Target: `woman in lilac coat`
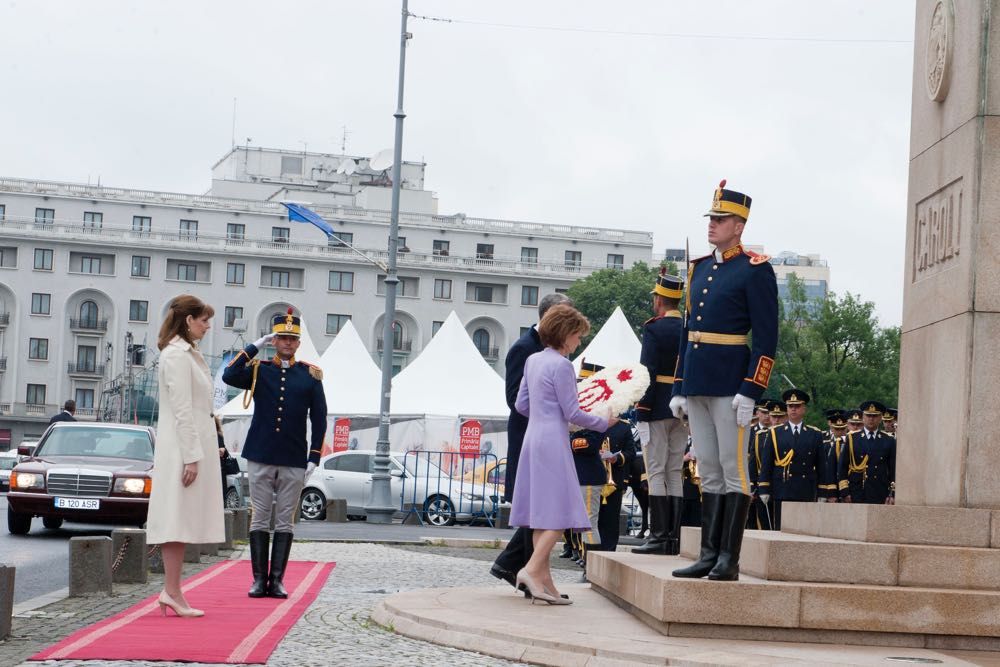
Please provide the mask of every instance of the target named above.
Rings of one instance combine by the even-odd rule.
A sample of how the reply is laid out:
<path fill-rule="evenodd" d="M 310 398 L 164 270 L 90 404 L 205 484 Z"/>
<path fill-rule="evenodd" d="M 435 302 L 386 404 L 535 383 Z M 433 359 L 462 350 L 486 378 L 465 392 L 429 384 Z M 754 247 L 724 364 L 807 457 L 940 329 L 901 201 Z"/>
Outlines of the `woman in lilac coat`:
<path fill-rule="evenodd" d="M 538 332 L 545 349 L 527 358 L 515 408 L 529 419 L 520 456 L 510 518 L 511 525 L 532 528 L 534 552 L 528 563 L 517 575 L 517 587 L 530 593 L 533 600 L 540 599 L 552 604 L 569 604 L 568 600 L 561 598 L 553 582 L 549 564 L 551 551 L 564 530 L 589 531 L 591 526 L 579 489 L 579 484 L 568 440 L 568 423 L 600 432 L 606 431 L 614 422 L 614 417 L 599 417 L 583 411 L 579 408 L 575 371 L 566 356 L 579 346 L 581 337 L 589 331 L 589 322 L 580 312 L 567 304 L 551 307 L 539 324 Z"/>

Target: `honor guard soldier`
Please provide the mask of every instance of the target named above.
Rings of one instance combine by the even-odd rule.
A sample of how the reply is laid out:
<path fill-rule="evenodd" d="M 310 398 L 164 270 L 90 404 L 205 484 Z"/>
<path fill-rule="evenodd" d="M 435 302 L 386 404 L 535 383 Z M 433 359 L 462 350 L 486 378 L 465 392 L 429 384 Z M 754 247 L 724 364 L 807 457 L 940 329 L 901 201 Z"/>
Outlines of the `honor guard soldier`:
<path fill-rule="evenodd" d="M 766 503 L 772 494 L 774 498 L 774 530 L 780 530 L 782 501 L 815 502 L 820 494 L 825 497 L 836 494 L 836 480 L 832 470 L 824 465 L 823 432 L 819 429 L 803 422 L 807 405 L 810 399 L 809 394 L 799 389 L 790 389 L 782 395 L 788 411 L 788 422 L 770 430 L 762 448 L 761 478 L 759 492 L 761 500 Z"/>
<path fill-rule="evenodd" d="M 836 493 L 827 495 L 825 499 L 820 497 L 820 502 L 837 502 L 839 498 L 839 461 L 841 452 L 846 439 L 847 427 L 846 414 L 843 410 L 835 409 L 829 409 L 824 412 L 827 419 L 828 431 L 824 432 L 824 448 L 823 457 L 825 466 L 837 484 L 835 487 Z"/>
<path fill-rule="evenodd" d="M 882 426 L 884 431 L 895 438 L 896 430 L 896 426 L 897 408 L 886 408 L 882 416 Z"/>
<path fill-rule="evenodd" d="M 632 461 L 636 458 L 637 444 L 631 422 L 621 419 L 605 433 L 597 433 L 587 430 L 577 432 L 572 435 L 572 439 L 582 438 L 587 441 L 587 451 L 596 453 L 600 462 L 601 483 L 598 519 L 599 544 L 587 544 L 584 550 L 603 551 L 616 551 L 619 542 L 620 520 L 623 492 L 628 485 Z M 577 468 L 581 481 L 585 473 L 589 479 L 597 479 L 589 476 L 599 471 L 595 470 L 582 471 L 579 464 Z M 590 462 L 589 456 L 580 459 Z M 574 455 L 578 451 L 574 447 Z"/>
<path fill-rule="evenodd" d="M 855 433 L 862 430 L 863 420 L 863 414 L 861 409 L 851 409 L 846 411 L 847 421 L 847 429 L 848 433 Z"/>
<path fill-rule="evenodd" d="M 633 553 L 679 555 L 681 515 L 683 508 L 683 485 L 681 475 L 687 432 L 679 419 L 675 418 L 669 407 L 674 381 L 673 373 L 676 367 L 683 325 L 678 307 L 683 294 L 683 279 L 667 274 L 663 267 L 652 291 L 654 317 L 644 322 L 640 361 L 648 370 L 651 384 L 636 406 L 648 481 L 650 513 L 650 536 L 644 544 L 633 549 Z"/>
<path fill-rule="evenodd" d="M 771 410 L 776 408 L 778 402 L 771 399 L 763 399 L 758 401 L 759 423 L 767 426 L 752 431 L 748 453 L 748 467 L 752 499 L 748 517 L 747 528 L 761 530 L 772 530 L 771 519 L 773 513 L 773 506 L 769 506 L 760 499 L 759 486 L 762 448 L 766 443 L 771 428 L 774 424 Z"/>
<path fill-rule="evenodd" d="M 320 368 L 293 358 L 300 344 L 301 322 L 290 307 L 287 314 L 273 318 L 272 332 L 246 347 L 230 362 L 223 374 L 225 384 L 246 390 L 243 403 L 247 408 L 252 398 L 254 406 L 253 417 L 241 455 L 247 460 L 253 513 L 249 536 L 253 583 L 248 593 L 249 597 L 287 598 L 283 578 L 290 552 L 293 534 L 293 514 L 297 510 L 305 478 L 314 470 L 319 461 L 327 425 L 327 409 Z M 259 350 L 272 341 L 277 352 L 270 362 L 255 359 Z M 274 521 L 275 529 L 269 569 L 269 528 L 272 516 L 272 502 L 275 508 Z M 307 443 L 307 423 L 311 425 L 311 434 Z"/>
<path fill-rule="evenodd" d="M 863 430 L 848 433 L 846 443 L 842 449 L 839 465 L 839 490 L 842 503 L 894 504 L 896 447 L 896 439 L 879 429 L 879 422 L 885 406 L 876 401 L 866 401 L 861 407 L 864 423 Z"/>
<path fill-rule="evenodd" d="M 747 467 L 750 423 L 755 404 L 768 386 L 778 338 L 778 296 L 775 274 L 768 257 L 749 252 L 740 243 L 750 210 L 751 197 L 725 188 L 724 180 L 715 192 L 709 213 L 708 240 L 715 248 L 713 254 L 689 262 L 685 322 L 670 408 L 676 416 L 687 413 L 702 482 L 702 524 L 700 557 L 694 565 L 674 571 L 673 576 L 719 580 L 738 580 L 740 551 L 751 499 Z"/>

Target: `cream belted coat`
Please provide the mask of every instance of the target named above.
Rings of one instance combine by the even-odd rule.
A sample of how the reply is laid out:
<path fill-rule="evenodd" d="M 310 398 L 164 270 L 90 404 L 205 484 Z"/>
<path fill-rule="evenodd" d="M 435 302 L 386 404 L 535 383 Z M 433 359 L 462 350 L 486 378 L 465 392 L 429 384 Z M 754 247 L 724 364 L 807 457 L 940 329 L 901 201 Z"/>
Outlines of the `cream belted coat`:
<path fill-rule="evenodd" d="M 195 543 L 222 543 L 225 539 L 220 463 L 217 434 L 213 417 L 213 382 L 209 368 L 200 352 L 178 335 L 160 352 L 158 373 L 159 391 L 159 413 L 147 526 L 147 543 L 154 544 L 172 542 Z M 198 473 L 194 482 L 185 488 L 180 480 L 186 463 L 197 463 Z"/>

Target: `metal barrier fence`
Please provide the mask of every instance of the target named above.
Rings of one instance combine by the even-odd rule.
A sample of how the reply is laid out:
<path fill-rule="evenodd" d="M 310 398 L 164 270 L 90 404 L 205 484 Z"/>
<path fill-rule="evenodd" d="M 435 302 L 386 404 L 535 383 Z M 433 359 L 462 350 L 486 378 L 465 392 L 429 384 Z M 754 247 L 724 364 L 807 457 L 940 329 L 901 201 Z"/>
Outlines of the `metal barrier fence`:
<path fill-rule="evenodd" d="M 499 462 L 495 455 L 468 455 L 455 452 L 410 450 L 406 452 L 403 462 L 405 473 L 402 478 L 401 508 L 405 522 L 412 514 L 422 524 L 426 523 L 439 526 L 452 525 L 457 522 L 484 520 L 492 527 L 498 515 L 500 496 Z"/>

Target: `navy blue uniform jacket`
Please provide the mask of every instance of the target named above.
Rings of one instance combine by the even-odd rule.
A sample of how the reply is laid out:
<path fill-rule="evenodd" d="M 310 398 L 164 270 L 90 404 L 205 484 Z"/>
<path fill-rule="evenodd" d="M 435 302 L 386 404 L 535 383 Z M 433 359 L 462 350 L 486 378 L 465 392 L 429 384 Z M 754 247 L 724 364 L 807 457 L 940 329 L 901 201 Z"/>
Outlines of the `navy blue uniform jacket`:
<path fill-rule="evenodd" d="M 831 470 L 825 465 L 823 432 L 815 427 L 802 424 L 797 440 L 793 435 L 792 426 L 787 423 L 761 434 L 758 440 L 761 460 L 760 474 L 757 489 L 758 494 L 770 494 L 774 500 L 812 502 L 820 495 L 827 497 L 833 496 L 836 483 Z"/>
<path fill-rule="evenodd" d="M 723 261 L 717 261 L 714 254 L 692 261 L 689 271 L 686 320 L 672 395 L 693 396 L 732 396 L 738 393 L 754 399 L 759 398 L 767 387 L 773 366 L 778 337 L 778 298 L 775 274 L 768 257 L 749 253 L 740 245 L 723 252 Z M 726 336 L 744 336 L 752 331 L 751 347 L 744 344 L 718 344 L 705 339 L 716 333 Z"/>
<path fill-rule="evenodd" d="M 674 417 L 669 408 L 674 380 L 673 374 L 676 368 L 683 327 L 680 312 L 671 311 L 663 316 L 658 316 L 646 321 L 643 327 L 640 361 L 650 373 L 650 383 L 648 389 L 637 405 L 637 416 L 639 421 L 657 421 Z"/>
<path fill-rule="evenodd" d="M 520 414 L 514 407 L 524 371 L 525 362 L 529 356 L 544 349 L 537 331 L 535 327 L 531 327 L 510 348 L 505 359 L 505 387 L 506 401 L 510 410 L 508 421 L 508 447 L 504 494 L 504 500 L 512 501 L 516 474 L 516 469 L 529 419 Z"/>
<path fill-rule="evenodd" d="M 875 432 L 871 439 L 865 438 L 865 430 L 847 434 L 846 443 L 842 445 L 839 463 L 839 493 L 842 498 L 850 495 L 853 503 L 883 504 L 894 490 L 896 446 L 895 438 L 881 431 Z"/>
<path fill-rule="evenodd" d="M 635 435 L 629 422 L 620 420 L 606 432 L 599 433 L 586 429 L 575 432 L 569 436 L 580 486 L 591 486 L 604 485 L 607 480 L 607 472 L 600 458 L 600 451 L 605 438 L 609 439 L 610 450 L 618 455 L 610 461 L 614 482 L 619 489 L 624 489 L 632 462 L 636 455 L 637 447 Z"/>
<path fill-rule="evenodd" d="M 319 370 L 303 362 L 296 362 L 287 369 L 282 368 L 276 357 L 272 362 L 259 362 L 253 359 L 259 351 L 252 343 L 233 359 L 222 375 L 226 385 L 249 390 L 253 381 L 253 367 L 259 367 L 253 393 L 254 415 L 241 455 L 248 460 L 263 464 L 305 468 L 308 462 L 319 463 L 327 422 L 327 408 L 321 379 L 313 376 Z M 311 446 L 307 446 L 306 433 L 307 419 L 311 424 Z"/>

